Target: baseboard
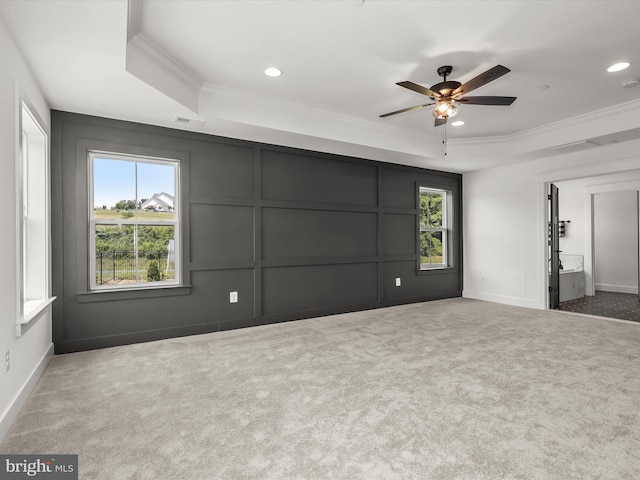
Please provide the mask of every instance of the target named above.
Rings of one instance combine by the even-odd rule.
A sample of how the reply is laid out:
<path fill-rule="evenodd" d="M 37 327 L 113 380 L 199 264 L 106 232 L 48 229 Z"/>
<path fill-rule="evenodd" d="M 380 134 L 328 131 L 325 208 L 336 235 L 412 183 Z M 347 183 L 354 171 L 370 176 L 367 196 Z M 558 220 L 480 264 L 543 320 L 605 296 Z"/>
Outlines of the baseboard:
<path fill-rule="evenodd" d="M 517 297 L 479 292 L 464 290 L 462 293 L 463 298 L 467 298 L 503 304 L 523 307 L 535 309 L 543 309 L 546 307 L 541 304 L 539 300 L 530 299 L 521 297 Z"/>
<path fill-rule="evenodd" d="M 596 283 L 595 286 L 596 291 L 601 291 L 622 293 L 633 294 L 638 294 L 638 287 L 630 286 L 618 285 L 604 284 Z"/>
<path fill-rule="evenodd" d="M 54 338 L 55 348 L 55 354 L 63 354 L 147 342 L 179 337 L 211 333 L 220 331 L 264 325 L 353 312 L 406 304 L 423 302 L 457 297 L 461 297 L 461 291 L 457 291 L 444 295 L 431 295 L 409 296 L 386 299 L 372 303 L 344 305 L 330 308 L 302 310 L 258 316 L 253 316 L 224 321 L 216 321 L 200 324 L 181 326 L 95 337 L 66 340 Z"/>
<path fill-rule="evenodd" d="M 17 393 L 8 409 L 0 420 L 0 443 L 4 440 L 10 428 L 18 416 L 25 404 L 30 394 L 47 367 L 54 355 L 54 346 L 53 342 L 19 392 Z"/>

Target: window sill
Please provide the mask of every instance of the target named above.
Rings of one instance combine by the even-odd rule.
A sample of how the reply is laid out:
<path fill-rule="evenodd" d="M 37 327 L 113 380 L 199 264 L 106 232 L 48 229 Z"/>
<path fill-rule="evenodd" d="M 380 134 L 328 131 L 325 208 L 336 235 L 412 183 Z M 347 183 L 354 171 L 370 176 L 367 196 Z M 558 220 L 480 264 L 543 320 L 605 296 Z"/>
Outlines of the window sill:
<path fill-rule="evenodd" d="M 433 266 L 435 267 L 420 268 L 417 272 L 418 275 L 433 274 L 445 274 L 459 271 L 458 267 L 446 266 Z"/>
<path fill-rule="evenodd" d="M 57 297 L 49 297 L 51 298 L 32 300 L 28 301 L 24 303 L 23 310 L 23 316 L 18 322 L 19 325 L 26 325 L 41 314 Z"/>
<path fill-rule="evenodd" d="M 191 293 L 191 285 L 173 285 L 168 286 L 149 288 L 128 289 L 114 290 L 98 290 L 87 292 L 76 293 L 76 298 L 78 303 L 86 303 L 106 301 L 113 301 L 135 299 L 153 298 L 169 296 L 187 295 Z"/>

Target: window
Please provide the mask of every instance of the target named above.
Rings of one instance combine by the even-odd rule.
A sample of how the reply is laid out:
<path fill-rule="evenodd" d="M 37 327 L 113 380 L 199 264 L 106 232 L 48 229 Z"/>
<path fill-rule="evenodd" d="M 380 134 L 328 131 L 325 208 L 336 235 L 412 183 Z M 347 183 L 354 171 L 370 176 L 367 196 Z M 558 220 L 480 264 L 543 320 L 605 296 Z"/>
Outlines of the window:
<path fill-rule="evenodd" d="M 21 127 L 20 152 L 18 159 L 18 195 L 17 202 L 21 223 L 18 248 L 19 252 L 17 259 L 20 265 L 18 269 L 20 277 L 18 283 L 20 287 L 20 315 L 17 323 L 23 325 L 29 323 L 55 299 L 50 296 L 50 268 L 49 185 L 48 144 L 46 134 L 38 121 L 26 104 L 22 102 L 20 116 Z"/>
<path fill-rule="evenodd" d="M 448 236 L 448 220 L 447 216 L 448 192 L 424 187 L 419 187 L 419 207 L 420 211 L 419 222 L 419 245 L 420 269 L 440 268 L 448 266 L 447 256 Z"/>
<path fill-rule="evenodd" d="M 89 218 L 90 254 L 89 269 L 90 289 L 95 290 L 161 287 L 180 283 L 180 251 L 179 164 L 177 160 L 98 152 L 90 152 L 89 158 L 90 186 Z"/>

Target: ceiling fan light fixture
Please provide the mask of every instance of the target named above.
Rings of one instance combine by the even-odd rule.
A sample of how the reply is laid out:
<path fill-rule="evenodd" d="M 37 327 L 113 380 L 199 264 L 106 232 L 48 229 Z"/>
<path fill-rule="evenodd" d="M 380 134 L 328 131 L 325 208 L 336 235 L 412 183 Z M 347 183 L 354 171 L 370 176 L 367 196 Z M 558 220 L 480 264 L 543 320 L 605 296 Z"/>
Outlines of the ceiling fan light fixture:
<path fill-rule="evenodd" d="M 437 118 L 444 119 L 454 117 L 459 113 L 459 104 L 450 98 L 446 100 L 441 100 L 437 101 L 434 107 L 433 111 L 433 115 Z"/>
<path fill-rule="evenodd" d="M 610 66 L 607 70 L 609 72 L 616 72 L 621 71 L 629 67 L 631 63 L 625 62 L 621 62 Z"/>

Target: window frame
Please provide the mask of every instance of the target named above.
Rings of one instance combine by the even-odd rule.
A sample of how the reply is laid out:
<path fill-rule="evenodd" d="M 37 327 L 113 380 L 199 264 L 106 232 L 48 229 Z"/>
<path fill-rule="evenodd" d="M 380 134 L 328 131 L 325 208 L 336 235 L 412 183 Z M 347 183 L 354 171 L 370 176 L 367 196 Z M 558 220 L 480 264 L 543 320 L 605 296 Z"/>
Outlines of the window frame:
<path fill-rule="evenodd" d="M 450 238 L 452 204 L 453 192 L 447 189 L 424 185 L 418 185 L 417 194 L 417 254 L 418 271 L 431 271 L 451 268 L 450 251 Z M 421 220 L 422 212 L 420 198 L 422 192 L 436 193 L 442 195 L 442 225 L 439 227 L 425 227 L 421 225 Z M 442 263 L 435 264 L 431 263 L 422 263 L 421 246 L 421 238 L 423 232 L 441 232 L 442 236 Z"/>
<path fill-rule="evenodd" d="M 88 248 L 88 293 L 109 292 L 119 292 L 153 290 L 183 286 L 182 257 L 182 238 L 181 179 L 181 159 L 149 155 L 118 152 L 95 149 L 89 149 L 87 155 L 87 168 L 88 180 L 87 184 L 88 226 L 87 234 Z M 174 170 L 174 185 L 173 220 L 150 220 L 140 221 L 135 214 L 131 219 L 104 219 L 97 221 L 94 214 L 95 209 L 94 200 L 94 158 L 110 160 L 173 166 Z M 97 225 L 172 226 L 174 230 L 174 248 L 173 252 L 174 272 L 174 279 L 170 281 L 144 282 L 125 284 L 105 285 L 96 283 L 96 237 L 95 233 Z"/>
<path fill-rule="evenodd" d="M 49 147 L 49 137 L 43 122 L 26 100 L 22 99 L 17 102 L 19 123 L 18 130 L 16 168 L 16 275 L 18 313 L 16 334 L 19 338 L 31 322 L 40 316 L 55 299 L 51 294 L 51 220 L 50 207 L 51 197 Z"/>

